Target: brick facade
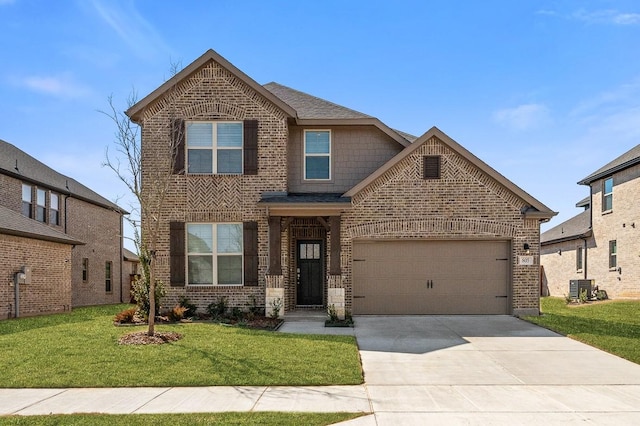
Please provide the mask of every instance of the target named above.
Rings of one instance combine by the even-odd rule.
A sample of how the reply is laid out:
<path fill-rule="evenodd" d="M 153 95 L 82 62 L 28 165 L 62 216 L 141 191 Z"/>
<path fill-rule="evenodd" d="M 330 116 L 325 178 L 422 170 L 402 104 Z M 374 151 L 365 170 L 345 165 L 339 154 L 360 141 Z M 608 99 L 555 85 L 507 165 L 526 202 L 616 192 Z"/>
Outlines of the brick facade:
<path fill-rule="evenodd" d="M 511 312 L 515 314 L 537 314 L 539 286 L 539 219 L 526 219 L 522 212 L 531 206 L 531 197 L 514 192 L 436 137 L 430 138 L 408 156 L 356 193 L 342 211 L 340 242 L 336 241 L 325 214 L 314 215 L 307 211 L 285 215 L 281 223 L 281 275 L 267 275 L 269 260 L 269 208 L 257 203 L 265 193 L 344 193 L 366 178 L 405 148 L 374 125 L 296 125 L 293 118 L 247 81 L 247 77 L 233 74 L 212 55 L 203 63 L 206 54 L 197 61 L 198 69 L 192 65 L 128 112 L 142 126 L 143 182 L 153 182 L 155 174 L 169 170 L 171 126 L 172 120 L 258 120 L 258 175 L 199 175 L 180 173 L 171 175 L 165 206 L 159 214 L 156 271 L 168 290 L 163 307 L 173 306 L 185 295 L 201 309 L 224 295 L 232 306 L 247 308 L 253 298 L 268 309 L 274 299 L 283 298 L 285 312 L 296 308 L 297 298 L 296 242 L 301 239 L 318 239 L 322 241 L 325 276 L 323 302 L 325 307 L 329 300 L 344 312 L 352 307 L 351 251 L 355 239 L 493 239 L 510 242 L 512 253 L 510 289 Z M 248 222 L 258 222 L 259 286 L 168 286 L 171 280 L 170 223 Z M 303 133 L 304 129 L 329 129 L 332 133 L 332 181 L 319 183 L 303 182 L 301 176 Z M 442 179 L 431 181 L 422 179 L 422 159 L 423 155 L 439 155 L 443 158 Z M 331 275 L 331 249 L 334 244 L 341 244 L 341 274 Z M 532 266 L 518 265 L 518 255 L 532 255 L 536 260 Z"/>
<path fill-rule="evenodd" d="M 602 193 L 603 179 L 595 181 L 591 184 L 591 213 L 592 235 L 586 241 L 579 239 L 544 245 L 541 259 L 545 274 L 543 278 L 551 296 L 565 296 L 569 290 L 569 279 L 593 279 L 596 286 L 607 291 L 609 298 L 640 298 L 640 207 L 637 202 L 640 197 L 640 165 L 636 165 L 614 173 L 613 202 L 613 210 L 602 212 Z M 617 242 L 617 268 L 609 268 L 609 243 L 612 239 Z M 583 251 L 585 269 L 578 271 L 576 267 L 576 247 L 585 247 Z"/>
<path fill-rule="evenodd" d="M 70 293 L 70 300 L 66 301 L 67 294 L 62 290 L 59 295 L 41 298 L 42 303 L 52 302 L 51 309 L 40 307 L 38 312 L 59 311 L 62 304 L 66 306 L 80 306 L 119 303 L 123 300 L 121 296 L 122 230 L 122 211 L 115 205 L 108 207 L 81 199 L 72 191 L 62 187 L 66 184 L 81 191 L 84 197 L 93 196 L 102 198 L 74 181 L 58 174 L 29 156 L 29 172 L 39 167 L 46 169 L 43 175 L 59 180 L 54 182 L 38 182 L 28 175 L 23 178 L 0 171 L 0 205 L 22 215 L 22 184 L 30 185 L 32 190 L 32 217 L 36 218 L 36 195 L 38 189 L 45 191 L 45 221 L 41 222 L 31 219 L 36 225 L 44 225 L 67 236 L 72 240 L 84 244 L 70 245 L 55 243 L 44 243 L 36 238 L 30 239 L 33 250 L 43 249 L 42 253 L 34 250 L 33 257 L 54 261 L 61 256 L 65 258 L 67 263 Z M 105 292 L 105 261 L 112 261 L 112 292 Z M 58 220 L 56 224 L 51 214 L 51 204 L 52 194 L 58 195 Z M 89 277 L 85 283 L 82 278 L 82 259 L 87 257 L 89 264 Z M 56 282 L 59 276 L 52 266 L 51 282 Z M 26 154 L 20 152 L 21 158 L 20 163 L 26 162 Z M 57 255 L 52 255 L 53 248 L 57 247 L 61 253 Z M 63 299 L 65 303 L 60 303 L 59 297 Z M 30 288 L 36 287 L 25 287 L 25 291 Z M 67 284 L 61 283 L 65 288 Z"/>
<path fill-rule="evenodd" d="M 31 270 L 31 284 L 20 284 L 19 306 L 20 316 L 28 316 L 67 311 L 71 309 L 71 245 L 15 236 L 0 234 L 0 245 L 2 249 L 2 260 L 0 260 L 0 319 L 11 318 L 15 316 L 15 298 L 14 275 L 24 266 L 29 266 Z"/>
<path fill-rule="evenodd" d="M 186 120 L 258 120 L 258 175 L 200 175 L 174 174 L 167 195 L 165 207 L 161 216 L 159 238 L 157 248 L 157 277 L 164 282 L 167 289 L 167 296 L 162 302 L 163 307 L 171 307 L 178 303 L 181 296 L 185 296 L 201 309 L 225 296 L 231 305 L 247 308 L 255 298 L 262 307 L 265 300 L 265 278 L 268 255 L 268 227 L 264 209 L 258 207 L 257 203 L 263 191 L 287 191 L 287 149 L 288 134 L 286 116 L 282 111 L 216 62 L 211 61 L 171 89 L 171 93 L 151 105 L 145 110 L 142 126 L 143 168 L 143 183 L 152 179 L 152 173 L 165 167 L 171 156 L 167 148 L 169 144 L 169 122 L 176 117 Z M 237 286 L 198 286 L 170 287 L 169 248 L 169 225 L 171 221 L 190 223 L 237 222 L 256 221 L 258 226 L 259 285 L 255 287 Z"/>

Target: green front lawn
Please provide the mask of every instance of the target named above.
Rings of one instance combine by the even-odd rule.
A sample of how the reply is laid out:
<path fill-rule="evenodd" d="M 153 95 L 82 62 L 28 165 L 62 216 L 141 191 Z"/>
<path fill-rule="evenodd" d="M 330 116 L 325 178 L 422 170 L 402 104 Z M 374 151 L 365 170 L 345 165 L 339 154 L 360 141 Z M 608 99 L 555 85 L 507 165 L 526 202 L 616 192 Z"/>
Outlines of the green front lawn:
<path fill-rule="evenodd" d="M 631 361 L 640 364 L 640 301 L 611 301 L 597 302 L 581 305 L 567 305 L 565 300 L 561 298 L 546 297 L 541 299 L 541 307 L 542 315 L 538 317 L 525 317 L 526 320 L 557 332 Z"/>
<path fill-rule="evenodd" d="M 362 416 L 360 413 L 293 413 L 271 412 L 254 412 L 250 413 L 226 413 L 204 414 L 162 414 L 146 415 L 142 414 L 122 415 L 97 415 L 93 414 L 81 415 L 20 416 L 0 417 L 0 425 L 31 425 L 44 426 L 63 425 L 124 426 L 147 425 L 161 426 L 222 425 L 242 425 L 285 426 L 289 425 L 294 426 L 300 425 L 319 426 L 328 425 Z"/>
<path fill-rule="evenodd" d="M 173 331 L 183 334 L 182 340 L 161 345 L 135 346 L 118 345 L 117 341 L 123 334 L 147 329 L 143 326 L 131 327 L 114 327 L 113 316 L 128 305 L 77 308 L 72 313 L 0 321 L 0 388 L 55 387 L 189 386 L 228 385 L 305 385 L 360 384 L 363 379 L 355 338 L 351 336 L 297 335 L 237 328 L 211 323 L 185 323 L 155 326 L 157 331 Z"/>

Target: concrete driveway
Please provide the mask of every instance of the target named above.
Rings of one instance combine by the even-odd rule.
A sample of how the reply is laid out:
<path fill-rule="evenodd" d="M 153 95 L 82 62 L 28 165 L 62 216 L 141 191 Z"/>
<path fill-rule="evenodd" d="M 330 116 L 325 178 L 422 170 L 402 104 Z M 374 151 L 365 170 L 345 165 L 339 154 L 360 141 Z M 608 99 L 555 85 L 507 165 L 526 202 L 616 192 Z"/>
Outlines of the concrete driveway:
<path fill-rule="evenodd" d="M 617 357 L 510 316 L 358 316 L 353 331 L 358 341 L 365 377 L 365 385 L 374 414 L 348 423 L 354 425 L 393 425 L 456 424 L 487 425 L 582 424 L 613 425 L 640 424 L 640 366 Z"/>

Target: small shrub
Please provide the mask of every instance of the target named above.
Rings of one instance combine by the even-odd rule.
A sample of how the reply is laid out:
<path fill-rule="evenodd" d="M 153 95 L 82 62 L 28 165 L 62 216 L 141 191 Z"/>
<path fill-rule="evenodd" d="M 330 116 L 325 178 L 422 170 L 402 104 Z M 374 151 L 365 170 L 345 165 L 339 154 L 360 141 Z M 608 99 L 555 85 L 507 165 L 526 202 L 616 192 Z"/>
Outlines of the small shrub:
<path fill-rule="evenodd" d="M 254 318 L 256 316 L 260 316 L 264 315 L 264 308 L 258 306 L 258 303 L 255 295 L 252 295 L 250 300 L 249 307 L 249 314 L 253 314 Z"/>
<path fill-rule="evenodd" d="M 177 305 L 167 313 L 167 318 L 168 316 L 169 321 L 179 321 L 183 319 L 187 310 L 188 309 L 183 306 Z"/>
<path fill-rule="evenodd" d="M 328 306 L 328 311 L 329 321 L 334 322 L 340 321 L 339 320 L 338 315 L 334 305 L 333 304 Z"/>
<path fill-rule="evenodd" d="M 131 292 L 135 299 L 138 306 L 138 310 L 145 319 L 148 318 L 150 309 L 149 294 L 149 282 L 143 277 L 139 277 L 133 283 Z M 156 280 L 155 289 L 155 315 L 160 315 L 161 299 L 166 295 L 166 291 L 163 282 L 159 280 Z"/>
<path fill-rule="evenodd" d="M 134 307 L 120 312 L 114 317 L 114 322 L 116 322 L 122 324 L 134 323 L 135 321 L 135 317 L 137 309 L 137 308 Z"/>
<path fill-rule="evenodd" d="M 565 300 L 567 304 L 573 303 L 572 302 L 573 300 L 569 293 L 565 294 Z"/>
<path fill-rule="evenodd" d="M 213 302 L 207 306 L 207 311 L 211 316 L 212 318 L 217 319 L 224 317 L 227 311 L 228 305 L 226 297 L 223 296 L 219 297 L 217 302 Z"/>
<path fill-rule="evenodd" d="M 599 300 L 607 300 L 608 298 L 607 292 L 604 290 L 597 290 L 596 295 L 596 299 Z"/>
<path fill-rule="evenodd" d="M 280 314 L 280 310 L 282 309 L 283 303 L 281 298 L 276 298 L 271 302 L 271 306 L 272 310 L 269 315 L 270 317 L 274 319 L 278 319 Z"/>
<path fill-rule="evenodd" d="M 580 290 L 579 295 L 579 299 L 580 303 L 584 303 L 588 302 L 588 294 L 587 290 L 583 288 L 583 289 Z"/>
<path fill-rule="evenodd" d="M 197 307 L 195 304 L 191 303 L 189 299 L 185 296 L 181 296 L 179 304 L 180 306 L 185 308 L 186 309 L 184 315 L 186 317 L 195 317 L 197 312 Z"/>
<path fill-rule="evenodd" d="M 244 315 L 242 310 L 238 307 L 233 307 L 231 313 L 231 317 L 238 320 L 242 319 Z"/>

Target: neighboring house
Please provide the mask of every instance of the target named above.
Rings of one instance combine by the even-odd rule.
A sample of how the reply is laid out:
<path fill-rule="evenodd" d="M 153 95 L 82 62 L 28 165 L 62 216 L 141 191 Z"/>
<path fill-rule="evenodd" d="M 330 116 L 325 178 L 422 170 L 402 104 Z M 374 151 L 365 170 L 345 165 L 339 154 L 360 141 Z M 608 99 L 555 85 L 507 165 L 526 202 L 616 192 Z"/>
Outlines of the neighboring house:
<path fill-rule="evenodd" d="M 123 302 L 135 302 L 131 294 L 132 285 L 134 281 L 138 276 L 140 272 L 139 269 L 139 258 L 137 254 L 123 247 L 122 284 L 123 282 L 122 299 Z"/>
<path fill-rule="evenodd" d="M 393 130 L 375 118 L 275 83 L 261 86 L 211 49 L 126 112 L 142 129 L 143 183 L 172 158 L 171 141 L 178 145 L 176 163 L 161 220 L 157 251 L 158 278 L 170 284 L 164 305 L 171 306 L 183 295 L 202 308 L 224 296 L 232 306 L 249 307 L 254 299 L 269 311 L 281 302 L 285 313 L 296 309 L 334 307 L 341 317 L 348 311 L 357 314 L 539 314 L 539 224 L 556 214 L 434 127 L 418 138 Z"/>
<path fill-rule="evenodd" d="M 545 232 L 541 236 L 541 263 L 543 267 L 543 293 L 561 297 L 569 292 L 569 280 L 591 279 L 598 288 L 606 291 L 610 298 L 640 298 L 640 205 L 637 201 L 640 197 L 640 144 L 585 178 L 577 184 L 590 186 L 590 196 L 580 202 L 575 206 L 585 208 L 583 212 Z"/>
<path fill-rule="evenodd" d="M 15 316 L 14 277 L 24 267 L 30 268 L 31 283 L 20 284 L 20 315 L 31 315 L 68 310 L 77 306 L 117 303 L 122 300 L 121 268 L 122 264 L 122 215 L 127 212 L 76 181 L 57 172 L 9 143 L 0 140 L 0 237 L 3 241 L 0 266 L 4 284 L 0 304 L 0 318 Z"/>

